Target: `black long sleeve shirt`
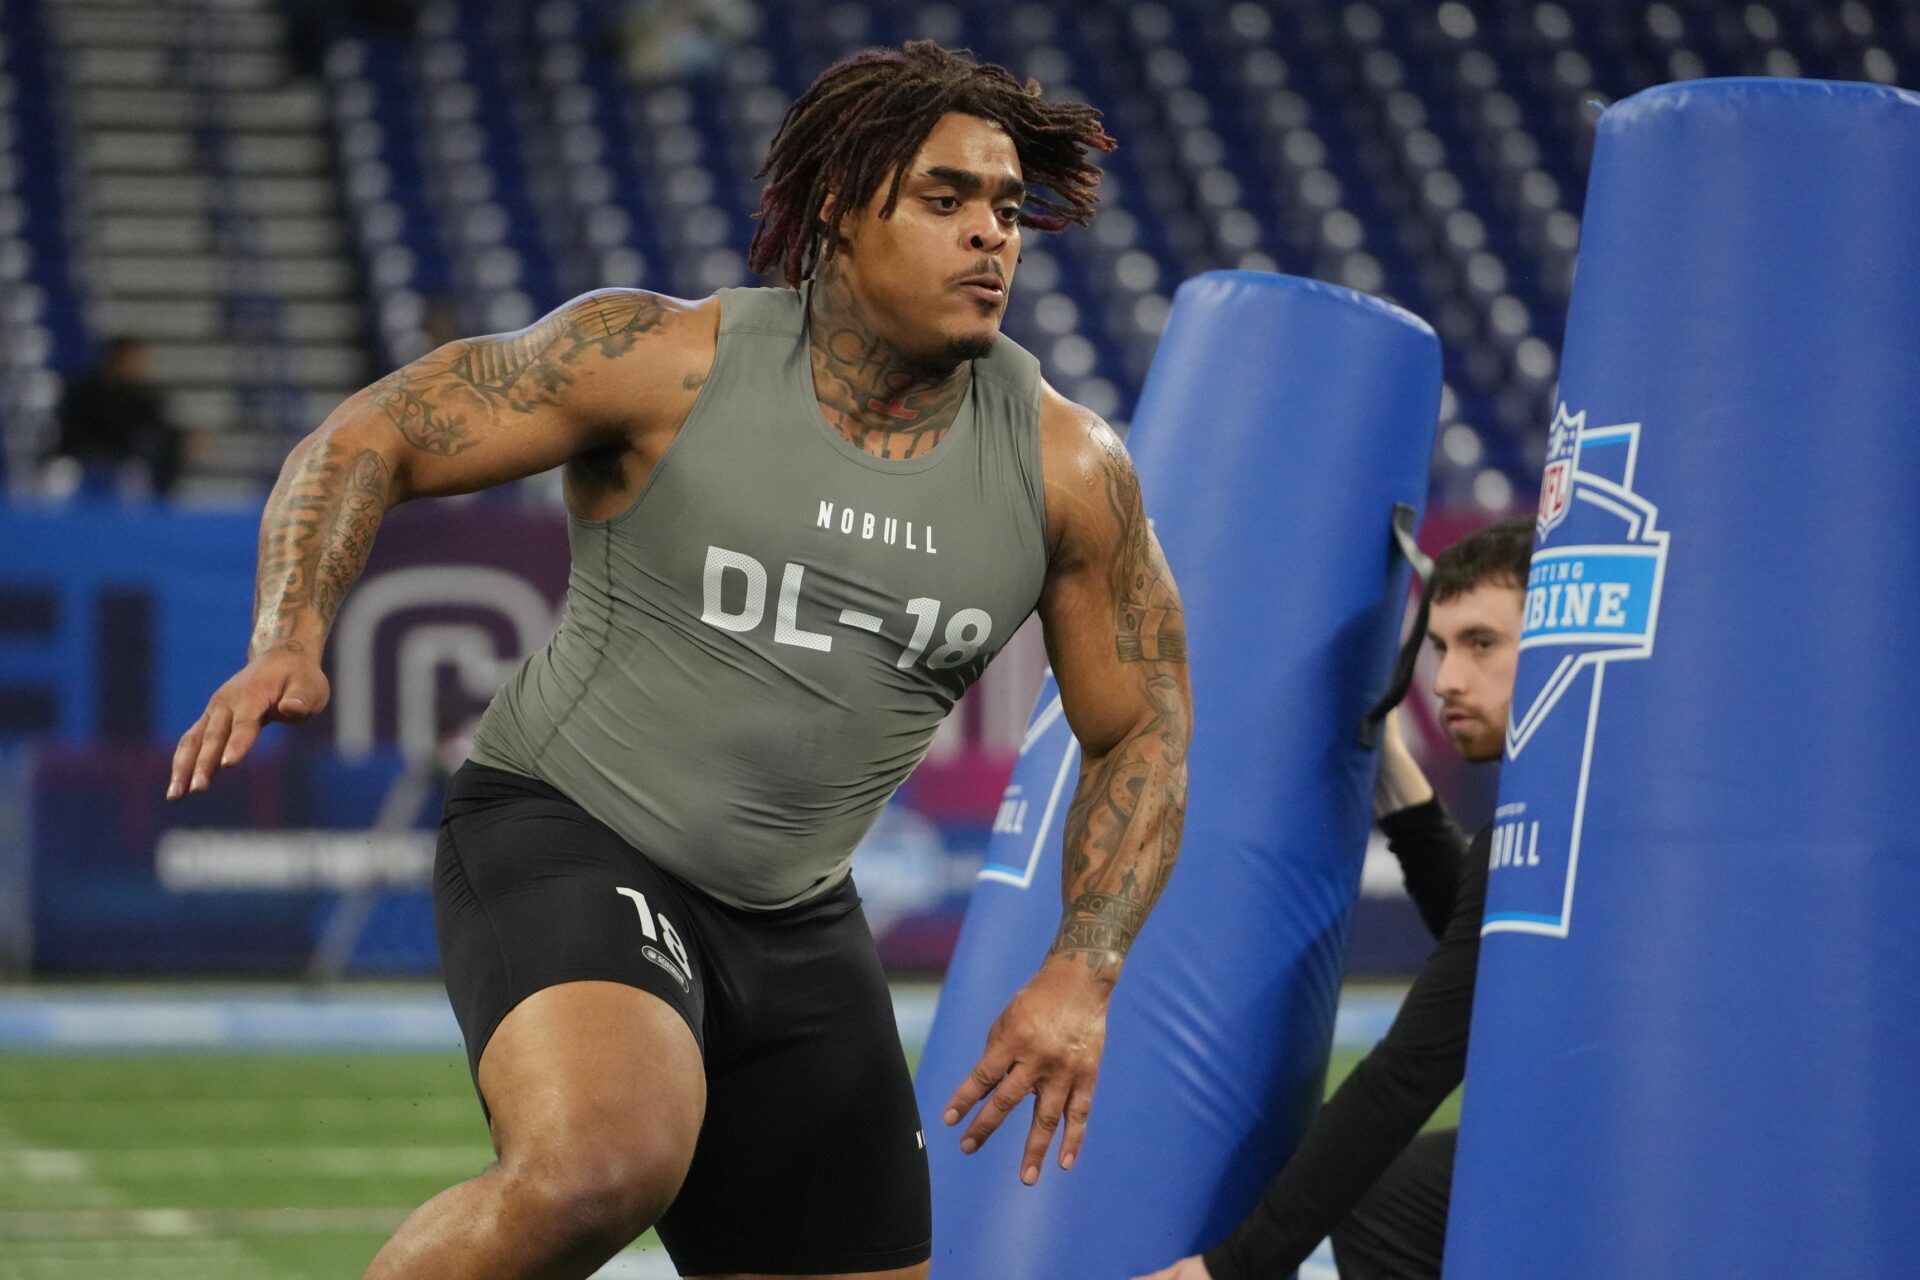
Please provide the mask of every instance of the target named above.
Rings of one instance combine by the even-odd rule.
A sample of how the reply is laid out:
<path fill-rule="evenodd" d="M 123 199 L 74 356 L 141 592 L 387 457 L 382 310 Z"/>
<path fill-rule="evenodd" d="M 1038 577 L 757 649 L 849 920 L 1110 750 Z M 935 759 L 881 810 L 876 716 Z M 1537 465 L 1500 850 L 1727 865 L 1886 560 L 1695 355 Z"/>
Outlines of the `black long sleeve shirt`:
<path fill-rule="evenodd" d="M 1389 848 L 1401 865 L 1405 888 L 1430 933 L 1437 941 L 1442 938 L 1454 914 L 1461 885 L 1468 840 L 1436 797 L 1378 818 Z"/>
<path fill-rule="evenodd" d="M 1290 1275 L 1357 1204 L 1463 1078 L 1487 882 L 1491 827 L 1480 832 L 1470 846 L 1436 799 L 1381 819 L 1381 825 L 1405 870 L 1408 887 L 1430 928 L 1445 919 L 1438 943 L 1412 985 L 1389 1031 L 1322 1107 L 1290 1160 L 1264 1191 L 1262 1200 L 1226 1241 L 1203 1255 L 1213 1280 L 1266 1280 Z"/>

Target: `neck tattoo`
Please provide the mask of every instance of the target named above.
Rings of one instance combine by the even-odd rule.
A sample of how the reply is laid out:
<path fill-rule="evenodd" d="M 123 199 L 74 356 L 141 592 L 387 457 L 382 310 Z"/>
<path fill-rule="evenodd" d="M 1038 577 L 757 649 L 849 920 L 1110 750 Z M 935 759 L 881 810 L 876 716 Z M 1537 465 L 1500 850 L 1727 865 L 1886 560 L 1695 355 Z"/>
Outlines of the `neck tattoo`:
<path fill-rule="evenodd" d="M 808 334 L 815 395 L 826 420 L 857 448 L 879 458 L 899 460 L 922 456 L 940 444 L 952 426 L 971 379 L 971 362 L 963 361 L 942 370 L 911 360 L 883 335 L 856 298 L 846 277 L 831 260 L 821 266 L 807 290 Z"/>

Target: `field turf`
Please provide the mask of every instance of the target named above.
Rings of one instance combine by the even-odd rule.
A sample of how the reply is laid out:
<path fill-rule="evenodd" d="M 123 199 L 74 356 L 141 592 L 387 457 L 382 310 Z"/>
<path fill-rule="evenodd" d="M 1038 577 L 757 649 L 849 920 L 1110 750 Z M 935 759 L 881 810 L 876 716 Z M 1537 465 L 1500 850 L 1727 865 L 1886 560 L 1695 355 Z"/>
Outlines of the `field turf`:
<path fill-rule="evenodd" d="M 0 1280 L 333 1280 L 356 1276 L 389 1232 L 417 1203 L 484 1167 L 492 1155 L 460 1055 L 420 1052 L 312 1055 L 176 1053 L 87 1057 L 0 1054 Z M 603 1276 L 668 1276 L 650 1235 Z M 1334 1083 L 1358 1058 L 1348 1052 L 1334 1059 Z M 1452 1121 L 1457 1100 L 1436 1121 Z"/>

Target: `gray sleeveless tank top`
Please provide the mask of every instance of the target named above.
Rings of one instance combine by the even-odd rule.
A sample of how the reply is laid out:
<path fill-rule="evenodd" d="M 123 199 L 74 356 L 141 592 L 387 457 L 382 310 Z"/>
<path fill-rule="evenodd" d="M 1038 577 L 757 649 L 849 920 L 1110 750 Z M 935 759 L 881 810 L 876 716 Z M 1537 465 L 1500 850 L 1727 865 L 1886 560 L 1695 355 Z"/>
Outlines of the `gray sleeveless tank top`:
<path fill-rule="evenodd" d="M 625 512 L 604 521 L 570 520 L 571 574 L 562 623 L 548 644 L 528 657 L 492 701 L 477 730 L 472 759 L 538 779 L 560 790 L 668 871 L 732 906 L 768 910 L 828 891 L 844 877 L 855 845 L 926 750 L 941 720 L 1037 605 L 1046 567 L 1037 360 L 1004 336 L 974 365 L 971 388 L 946 439 L 922 457 L 892 462 L 860 452 L 825 420 L 814 397 L 802 294 L 788 289 L 722 289 L 718 347 L 706 386 L 642 492 Z"/>

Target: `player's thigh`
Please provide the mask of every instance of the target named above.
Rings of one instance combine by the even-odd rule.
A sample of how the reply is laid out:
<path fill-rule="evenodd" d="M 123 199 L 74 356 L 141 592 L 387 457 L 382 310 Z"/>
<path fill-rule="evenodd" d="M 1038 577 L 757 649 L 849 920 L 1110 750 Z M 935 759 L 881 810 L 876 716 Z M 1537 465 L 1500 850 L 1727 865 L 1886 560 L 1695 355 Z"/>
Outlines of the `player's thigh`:
<path fill-rule="evenodd" d="M 849 886 L 846 909 L 817 929 L 764 938 L 771 977 L 754 994 L 755 1042 L 731 1060 L 710 1063 L 707 1121 L 683 1195 L 659 1226 L 663 1241 L 685 1275 L 914 1275 L 931 1251 L 931 1201 L 924 1138 L 885 978 Z"/>
<path fill-rule="evenodd" d="M 705 1012 L 705 985 L 694 905 L 681 899 L 677 885 L 611 831 L 552 788 L 515 774 L 468 764 L 452 778 L 438 844 L 433 889 L 436 931 L 446 985 L 475 1073 L 498 1025 L 520 1002 L 541 989 L 571 981 L 601 980 L 640 987 L 678 1009 L 699 1040 Z"/>
<path fill-rule="evenodd" d="M 505 1158 L 524 1150 L 597 1150 L 611 1146 L 671 1169 L 677 1184 L 691 1161 L 707 1105 L 707 1081 L 699 1050 L 683 1016 L 655 995 L 628 984 L 590 981 L 547 986 L 518 1003 L 499 1025 L 480 1060 L 480 1089 L 493 1116 L 493 1140 Z"/>
<path fill-rule="evenodd" d="M 597 980 L 550 985 L 519 1002 L 498 1025 L 481 1058 L 478 1084 L 488 1105 L 501 1164 L 511 1175 L 540 1184 L 562 1200 L 610 1206 L 610 1212 L 651 1221 L 663 1212 L 681 1186 L 695 1150 L 705 1108 L 705 1082 L 700 1051 L 682 1015 L 656 996 L 631 985 Z"/>
<path fill-rule="evenodd" d="M 697 1136 L 704 1104 L 702 1028 L 705 984 L 699 925 L 677 887 L 621 839 L 550 787 L 512 774 L 468 765 L 451 782 L 435 870 L 434 903 L 446 982 L 503 1164 L 513 1173 L 560 1163 L 575 1180 L 611 1179 L 644 1170 L 649 1186 L 682 1178 Z"/>

